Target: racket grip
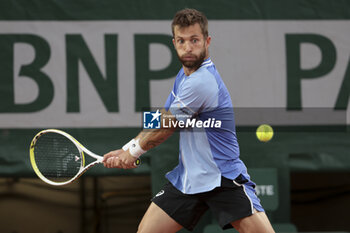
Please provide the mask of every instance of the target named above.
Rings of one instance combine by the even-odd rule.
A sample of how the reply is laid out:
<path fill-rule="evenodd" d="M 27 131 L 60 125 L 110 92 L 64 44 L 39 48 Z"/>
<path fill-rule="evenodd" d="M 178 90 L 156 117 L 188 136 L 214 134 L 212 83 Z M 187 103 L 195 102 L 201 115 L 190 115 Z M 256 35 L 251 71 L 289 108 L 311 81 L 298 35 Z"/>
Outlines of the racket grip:
<path fill-rule="evenodd" d="M 141 163 L 141 159 L 138 158 L 136 161 L 135 159 L 134 166 L 138 167 Z M 113 159 L 113 157 L 110 158 L 109 157 L 107 161 L 111 159 Z M 102 161 L 103 160 L 99 161 L 102 162 Z"/>

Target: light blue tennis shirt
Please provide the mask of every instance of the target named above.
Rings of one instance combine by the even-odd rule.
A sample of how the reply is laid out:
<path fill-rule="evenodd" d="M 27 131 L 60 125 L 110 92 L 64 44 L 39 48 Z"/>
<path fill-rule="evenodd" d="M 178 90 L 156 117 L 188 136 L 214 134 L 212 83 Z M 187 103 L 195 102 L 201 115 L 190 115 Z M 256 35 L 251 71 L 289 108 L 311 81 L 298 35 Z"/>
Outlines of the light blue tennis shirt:
<path fill-rule="evenodd" d="M 180 129 L 179 156 L 179 165 L 166 174 L 167 179 L 180 191 L 187 194 L 192 194 L 204 192 L 212 190 L 221 185 L 221 176 L 231 179 L 235 179 L 238 175 L 243 174 L 248 177 L 246 167 L 239 157 L 239 146 L 237 141 L 235 129 L 234 114 L 230 95 L 220 76 L 210 58 L 208 58 L 201 64 L 200 68 L 189 76 L 186 76 L 182 68 L 176 78 L 173 89 L 168 98 L 165 105 L 165 109 L 170 111 L 179 121 L 193 120 L 205 122 L 209 120 L 217 122 L 221 120 L 221 126 L 216 128 L 212 127 L 207 128 L 203 127 L 189 127 Z"/>

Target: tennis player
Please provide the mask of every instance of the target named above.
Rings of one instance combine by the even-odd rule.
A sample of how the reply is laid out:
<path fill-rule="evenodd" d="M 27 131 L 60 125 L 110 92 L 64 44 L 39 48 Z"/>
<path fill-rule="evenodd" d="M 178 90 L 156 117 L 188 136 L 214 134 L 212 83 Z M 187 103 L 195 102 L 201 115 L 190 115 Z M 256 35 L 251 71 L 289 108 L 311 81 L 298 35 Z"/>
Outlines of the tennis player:
<path fill-rule="evenodd" d="M 204 122 L 212 119 L 220 124 L 207 124 L 209 128 L 204 128 L 197 125 L 180 128 L 179 165 L 166 175 L 169 182 L 153 199 L 138 228 L 139 233 L 169 233 L 176 232 L 183 228 L 192 231 L 203 213 L 209 209 L 218 220 L 219 225 L 224 229 L 235 227 L 240 233 L 269 233 L 274 231 L 254 190 L 255 185 L 250 179 L 245 165 L 239 157 L 239 147 L 236 136 L 234 118 L 231 99 L 227 89 L 209 56 L 209 47 L 212 39 L 208 34 L 208 23 L 204 14 L 194 9 L 185 9 L 176 13 L 172 23 L 173 43 L 182 66 L 176 78 L 174 86 L 161 113 L 166 122 L 171 121 L 173 126 L 192 119 Z M 104 165 L 109 168 L 134 168 L 134 161 L 147 151 L 165 141 L 178 127 L 171 127 L 158 129 L 144 130 L 121 149 L 107 153 L 104 157 Z"/>

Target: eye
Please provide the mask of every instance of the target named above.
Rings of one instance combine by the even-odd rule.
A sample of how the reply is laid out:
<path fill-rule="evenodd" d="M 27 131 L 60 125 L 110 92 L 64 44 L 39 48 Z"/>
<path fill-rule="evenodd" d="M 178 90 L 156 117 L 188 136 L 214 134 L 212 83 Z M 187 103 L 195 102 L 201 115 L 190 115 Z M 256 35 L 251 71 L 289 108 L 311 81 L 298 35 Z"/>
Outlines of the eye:
<path fill-rule="evenodd" d="M 180 44 L 183 44 L 184 42 L 184 40 L 183 39 L 179 39 L 176 41 Z"/>
<path fill-rule="evenodd" d="M 199 41 L 197 39 L 193 39 L 192 41 L 193 43 L 197 43 Z"/>

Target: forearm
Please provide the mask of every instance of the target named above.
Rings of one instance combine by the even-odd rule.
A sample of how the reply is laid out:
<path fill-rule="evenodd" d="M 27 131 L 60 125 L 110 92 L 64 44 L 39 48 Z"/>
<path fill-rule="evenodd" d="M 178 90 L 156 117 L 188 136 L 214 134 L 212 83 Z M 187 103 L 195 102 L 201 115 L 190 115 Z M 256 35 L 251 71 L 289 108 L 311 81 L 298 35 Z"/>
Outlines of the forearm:
<path fill-rule="evenodd" d="M 137 137 L 132 139 L 119 150 L 115 150 L 105 154 L 103 162 L 105 167 L 112 168 L 121 168 L 128 169 L 138 167 L 135 165 L 137 158 L 138 158 L 149 150 L 160 144 L 173 134 L 176 128 L 171 128 L 168 127 L 160 129 L 146 130 L 141 131 Z M 169 112 L 162 110 L 162 117 L 169 121 L 176 121 L 176 118 Z M 178 125 L 176 124 L 170 124 L 173 125 Z"/>
<path fill-rule="evenodd" d="M 176 129 L 177 128 L 162 128 L 158 129 L 146 129 L 140 132 L 136 138 L 134 139 L 140 139 L 140 142 L 139 140 L 140 145 L 143 150 L 147 151 L 157 146 L 162 143 L 173 134 Z M 172 121 L 176 121 L 176 118 L 172 116 L 170 112 L 167 112 L 163 109 L 161 112 L 163 117 L 165 116 Z"/>
<path fill-rule="evenodd" d="M 140 141 L 140 145 L 142 149 L 147 151 L 161 144 L 162 143 L 173 134 L 176 129 L 175 128 L 172 128 L 168 129 L 155 129 L 151 131 L 147 130 L 148 131 L 143 130 L 136 138 L 138 139 L 139 137 Z"/>

